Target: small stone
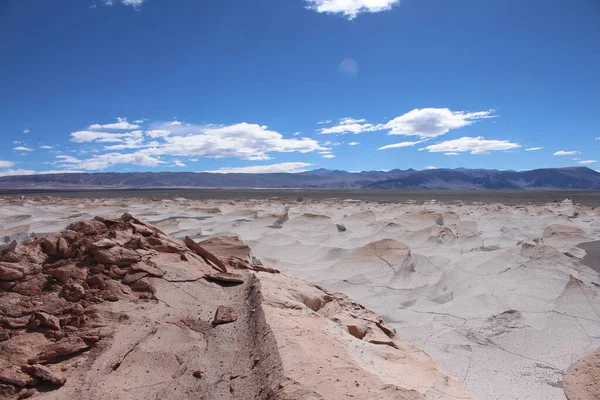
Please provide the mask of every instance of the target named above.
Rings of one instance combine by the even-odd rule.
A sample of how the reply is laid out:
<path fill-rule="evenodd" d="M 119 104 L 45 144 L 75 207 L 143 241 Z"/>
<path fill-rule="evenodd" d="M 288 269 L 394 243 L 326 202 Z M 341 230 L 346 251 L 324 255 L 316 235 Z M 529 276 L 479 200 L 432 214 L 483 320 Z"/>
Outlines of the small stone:
<path fill-rule="evenodd" d="M 48 282 L 47 276 L 42 274 L 38 274 L 25 281 L 20 282 L 11 288 L 11 291 L 27 296 L 35 296 L 40 294 L 45 287 Z"/>
<path fill-rule="evenodd" d="M 27 361 L 31 364 L 50 362 L 59 357 L 76 353 L 86 349 L 89 347 L 81 338 L 75 337 L 67 337 L 54 343 L 49 344 L 45 350 L 44 350 L 36 356 Z"/>
<path fill-rule="evenodd" d="M 123 278 L 122 283 L 127 284 L 132 284 L 145 277 L 148 275 L 146 272 L 137 272 L 135 273 L 129 273 Z"/>
<path fill-rule="evenodd" d="M 29 389 L 20 390 L 18 398 L 19 400 L 23 399 L 27 399 L 37 395 L 38 393 L 37 389 L 33 388 Z"/>
<path fill-rule="evenodd" d="M 219 306 L 217 310 L 213 321 L 213 325 L 224 324 L 233 322 L 237 320 L 238 316 L 237 312 L 233 308 L 226 306 Z"/>
<path fill-rule="evenodd" d="M 137 252 L 133 250 L 117 246 L 106 249 L 97 249 L 93 251 L 93 256 L 95 260 L 101 263 L 111 265 L 124 266 L 128 266 L 141 260 L 141 256 Z"/>
<path fill-rule="evenodd" d="M 343 233 L 341 232 L 346 232 L 347 230 L 347 229 L 344 225 L 340 224 L 336 224 L 336 225 L 338 232 Z"/>
<path fill-rule="evenodd" d="M 73 302 L 77 302 L 83 298 L 85 294 L 85 289 L 81 285 L 73 283 L 65 285 L 62 290 L 63 296 L 67 301 Z"/>
<path fill-rule="evenodd" d="M 203 377 L 203 371 L 199 370 L 195 371 L 194 371 L 192 375 L 193 375 L 195 378 L 200 379 Z"/>
<path fill-rule="evenodd" d="M 132 290 L 140 292 L 146 292 L 155 293 L 156 290 L 153 285 L 149 282 L 147 278 L 142 278 L 133 284 L 131 287 Z"/>
<path fill-rule="evenodd" d="M 54 330 L 60 330 L 60 323 L 58 318 L 52 315 L 42 312 L 36 312 L 33 314 L 33 318 L 39 322 L 41 326 L 45 326 L 50 328 Z"/>
<path fill-rule="evenodd" d="M 210 281 L 223 282 L 229 283 L 240 284 L 244 283 L 244 278 L 243 276 L 239 274 L 229 273 L 220 273 L 216 274 L 206 275 L 205 278 L 206 279 Z"/>
<path fill-rule="evenodd" d="M 56 374 L 48 368 L 38 364 L 33 365 L 24 365 L 20 368 L 28 374 L 36 378 L 38 378 L 51 384 L 56 385 L 62 386 L 66 383 L 66 379 L 60 375 Z"/>
<path fill-rule="evenodd" d="M 89 247 L 91 250 L 98 249 L 104 249 L 113 247 L 117 245 L 118 244 L 114 241 L 110 239 L 105 238 L 91 244 Z"/>
<path fill-rule="evenodd" d="M 0 398 L 8 398 L 13 396 L 16 394 L 16 390 L 14 386 L 10 385 L 0 384 Z"/>

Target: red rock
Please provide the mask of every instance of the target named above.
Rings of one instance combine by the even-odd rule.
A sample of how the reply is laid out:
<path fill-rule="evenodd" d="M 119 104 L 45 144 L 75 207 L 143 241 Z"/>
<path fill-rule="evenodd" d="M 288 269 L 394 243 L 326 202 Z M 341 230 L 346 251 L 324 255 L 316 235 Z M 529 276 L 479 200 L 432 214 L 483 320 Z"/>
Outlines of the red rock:
<path fill-rule="evenodd" d="M 24 295 L 28 296 L 32 296 L 39 295 L 48 283 L 48 277 L 42 274 L 38 274 L 28 279 L 18 283 L 10 289 L 12 291 Z"/>
<path fill-rule="evenodd" d="M 157 277 L 162 277 L 165 273 L 165 272 L 158 268 L 155 263 L 143 262 L 140 262 L 133 264 L 130 266 L 130 270 L 133 271 L 142 271 L 147 273 L 150 275 Z"/>
<path fill-rule="evenodd" d="M 81 338 L 75 337 L 67 337 L 57 342 L 49 344 L 46 349 L 45 349 L 36 356 L 28 360 L 28 363 L 32 364 L 50 362 L 59 357 L 76 353 L 86 349 L 89 347 Z"/>
<path fill-rule="evenodd" d="M 237 320 L 238 316 L 237 312 L 233 308 L 226 306 L 219 306 L 217 310 L 213 321 L 213 325 L 224 324 L 233 322 Z"/>
<path fill-rule="evenodd" d="M 32 386 L 38 383 L 37 379 L 26 374 L 19 369 L 15 366 L 11 366 L 0 369 L 0 382 L 8 383 L 19 387 Z"/>
<path fill-rule="evenodd" d="M 95 275 L 88 277 L 86 280 L 86 284 L 91 288 L 105 289 L 106 285 L 105 283 L 105 279 L 104 275 Z"/>
<path fill-rule="evenodd" d="M 49 236 L 43 238 L 41 244 L 43 250 L 46 254 L 51 255 L 55 255 L 57 251 L 57 239 L 54 237 Z"/>
<path fill-rule="evenodd" d="M 63 386 L 66 382 L 65 378 L 46 367 L 38 364 L 33 365 L 23 365 L 21 368 L 22 371 L 30 375 L 35 378 L 38 378 L 44 381 L 54 385 L 58 385 Z"/>
<path fill-rule="evenodd" d="M 63 287 L 62 294 L 65 300 L 72 302 L 76 302 L 82 299 L 85 294 L 85 289 L 81 285 L 73 283 L 69 283 L 71 284 L 67 284 Z"/>
<path fill-rule="evenodd" d="M 80 281 L 84 281 L 87 277 L 87 269 L 75 266 L 74 264 L 69 265 L 53 269 L 47 270 L 47 274 L 53 277 L 58 280 L 62 284 L 64 284 L 70 280 Z"/>
<path fill-rule="evenodd" d="M 60 326 L 59 319 L 56 317 L 52 315 L 42 312 L 36 312 L 33 314 L 33 318 L 38 321 L 39 321 L 41 326 L 45 326 L 55 330 L 60 330 Z"/>
<path fill-rule="evenodd" d="M 118 245 L 117 244 L 116 242 L 110 239 L 106 238 L 104 238 L 89 245 L 90 250 L 99 249 L 103 249 L 110 248 Z"/>
<path fill-rule="evenodd" d="M 31 398 L 32 397 L 37 395 L 38 393 L 37 389 L 33 388 L 29 389 L 25 389 L 20 391 L 18 396 L 18 400 Z"/>
<path fill-rule="evenodd" d="M 132 264 L 141 260 L 141 257 L 136 251 L 116 246 L 108 249 L 98 249 L 93 251 L 93 256 L 95 260 L 101 263 L 105 264 L 123 266 L 127 266 Z"/>
<path fill-rule="evenodd" d="M 217 274 L 205 275 L 205 279 L 212 281 L 231 283 L 240 284 L 244 283 L 244 278 L 242 275 L 231 273 L 219 273 Z"/>
<path fill-rule="evenodd" d="M 152 236 L 155 232 L 154 230 L 146 226 L 132 222 L 132 223 L 129 224 L 133 227 L 135 233 L 138 233 L 144 236 Z"/>
<path fill-rule="evenodd" d="M 127 272 L 126 270 L 122 269 L 115 265 L 111 265 L 107 273 L 109 275 L 108 276 L 114 279 L 119 279 L 123 277 Z"/>
<path fill-rule="evenodd" d="M 0 384 L 0 398 L 10 398 L 16 395 L 16 390 L 14 386 L 10 385 Z"/>
<path fill-rule="evenodd" d="M 98 234 L 106 231 L 106 225 L 99 221 L 93 220 L 88 221 L 78 221 L 71 224 L 66 229 L 77 232 L 77 233 L 86 235 L 91 234 Z"/>
<path fill-rule="evenodd" d="M 10 335 L 9 332 L 3 330 L 1 331 L 0 332 L 0 342 L 6 341 L 10 339 Z"/>
<path fill-rule="evenodd" d="M 145 272 L 137 272 L 135 273 L 129 273 L 123 278 L 122 282 L 125 284 L 132 284 L 145 277 L 149 275 Z"/>
<path fill-rule="evenodd" d="M 61 233 L 61 237 L 68 241 L 67 242 L 71 243 L 79 239 L 79 237 L 78 233 L 72 230 L 66 230 Z"/>
<path fill-rule="evenodd" d="M 4 318 L 0 319 L 0 323 L 7 328 L 12 329 L 22 329 L 27 327 L 29 323 L 29 317 L 2 317 Z"/>
<path fill-rule="evenodd" d="M 62 237 L 61 236 L 58 240 L 57 250 L 59 254 L 66 255 L 68 254 L 69 248 L 68 242 Z"/>
<path fill-rule="evenodd" d="M 155 293 L 156 291 L 155 287 L 149 282 L 147 278 L 142 278 L 134 283 L 131 287 L 132 290 L 140 292 L 146 292 Z"/>
<path fill-rule="evenodd" d="M 0 280 L 9 280 L 7 281 L 17 280 L 21 279 L 29 275 L 33 275 L 38 273 L 42 271 L 42 267 L 36 264 L 30 263 L 24 260 L 14 263 L 12 262 L 0 262 Z"/>

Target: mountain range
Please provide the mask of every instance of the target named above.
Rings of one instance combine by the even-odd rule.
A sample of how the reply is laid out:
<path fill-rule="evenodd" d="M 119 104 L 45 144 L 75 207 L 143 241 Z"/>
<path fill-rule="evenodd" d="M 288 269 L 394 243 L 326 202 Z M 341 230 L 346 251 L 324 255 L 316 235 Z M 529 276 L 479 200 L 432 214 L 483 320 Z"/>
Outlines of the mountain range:
<path fill-rule="evenodd" d="M 569 167 L 567 168 L 549 168 L 524 171 L 491 170 L 477 169 L 445 169 L 372 171 L 354 172 L 320 169 L 299 173 L 231 174 L 182 172 L 100 173 L 71 173 L 0 177 L 0 189 L 66 189 L 113 188 L 118 189 L 141 188 L 337 188 L 378 189 L 427 189 L 482 190 L 600 190 L 600 173 L 587 167 Z"/>

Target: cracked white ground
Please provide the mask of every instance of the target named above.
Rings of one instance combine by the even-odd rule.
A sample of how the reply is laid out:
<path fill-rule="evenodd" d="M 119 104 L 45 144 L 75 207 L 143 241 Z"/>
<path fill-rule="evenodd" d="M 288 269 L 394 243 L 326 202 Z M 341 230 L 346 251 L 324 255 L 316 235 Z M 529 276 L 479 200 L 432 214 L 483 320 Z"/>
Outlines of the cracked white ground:
<path fill-rule="evenodd" d="M 126 200 L 22 199 L 0 198 L 0 237 L 23 238 L 33 231 L 37 234 L 58 232 L 71 221 L 96 216 L 118 216 L 127 211 L 180 238 L 188 235 L 197 239 L 220 233 L 235 233 L 250 245 L 254 253 L 266 266 L 279 269 L 287 275 L 304 279 L 344 293 L 383 316 L 405 340 L 411 341 L 431 355 L 443 372 L 456 376 L 478 399 L 564 399 L 562 375 L 572 362 L 600 347 L 600 282 L 598 273 L 582 262 L 587 252 L 576 246 L 600 239 L 600 211 L 568 202 L 518 207 L 497 205 L 387 204 L 360 202 L 327 201 L 298 203 L 275 200 L 250 201 Z"/>

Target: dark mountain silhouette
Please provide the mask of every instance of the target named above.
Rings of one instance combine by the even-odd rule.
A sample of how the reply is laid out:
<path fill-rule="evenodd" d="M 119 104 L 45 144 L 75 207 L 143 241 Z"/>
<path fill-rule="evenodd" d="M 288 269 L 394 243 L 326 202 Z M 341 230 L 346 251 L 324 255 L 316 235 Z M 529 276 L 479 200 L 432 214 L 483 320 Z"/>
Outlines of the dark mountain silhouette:
<path fill-rule="evenodd" d="M 460 189 L 516 190 L 539 189 L 600 190 L 600 173 L 585 167 L 571 167 L 569 168 L 551 168 L 526 171 L 512 171 L 469 169 L 437 169 L 417 171 L 412 169 L 404 170 L 351 172 L 346 171 L 321 169 L 294 174 L 286 173 L 252 174 L 221 174 L 184 172 L 96 173 L 56 174 L 0 177 L 0 189 L 112 188 L 356 188 L 379 189 Z"/>

